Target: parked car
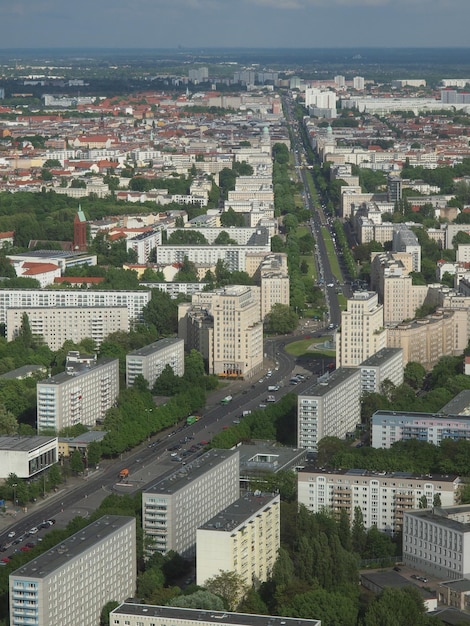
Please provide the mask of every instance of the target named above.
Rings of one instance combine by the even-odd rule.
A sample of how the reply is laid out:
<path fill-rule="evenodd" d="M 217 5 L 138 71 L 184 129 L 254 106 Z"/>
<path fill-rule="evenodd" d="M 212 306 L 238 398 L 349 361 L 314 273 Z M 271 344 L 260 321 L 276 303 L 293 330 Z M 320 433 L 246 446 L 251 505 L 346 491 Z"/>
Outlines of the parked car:
<path fill-rule="evenodd" d="M 11 538 L 15 537 L 16 533 L 15 531 L 10 531 L 7 536 L 9 537 L 7 538 Z"/>

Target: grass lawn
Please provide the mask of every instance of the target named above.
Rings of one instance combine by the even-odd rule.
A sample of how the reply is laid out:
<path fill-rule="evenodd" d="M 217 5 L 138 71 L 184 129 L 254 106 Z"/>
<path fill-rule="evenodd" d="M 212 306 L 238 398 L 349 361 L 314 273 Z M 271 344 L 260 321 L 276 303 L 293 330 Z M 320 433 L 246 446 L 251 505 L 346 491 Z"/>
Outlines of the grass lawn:
<path fill-rule="evenodd" d="M 322 355 L 330 357 L 335 356 L 335 350 L 329 350 L 324 348 L 316 350 L 311 350 L 310 347 L 313 344 L 320 344 L 324 342 L 326 338 L 316 338 L 306 339 L 291 343 L 285 345 L 285 351 L 294 356 L 298 356 L 311 355 L 315 354 L 318 355 Z"/>
<path fill-rule="evenodd" d="M 308 265 L 308 271 L 307 276 L 316 282 L 317 278 L 317 274 L 316 267 L 314 261 L 314 259 L 312 255 L 302 255 L 300 258 L 300 262 L 305 261 Z"/>
<path fill-rule="evenodd" d="M 327 228 L 322 227 L 322 232 L 328 257 L 330 264 L 331 270 L 336 279 L 342 281 L 342 276 L 338 261 L 331 236 Z"/>
<path fill-rule="evenodd" d="M 337 296 L 338 298 L 338 302 L 341 310 L 346 310 L 347 302 L 347 301 L 346 297 L 342 294 L 338 294 Z"/>

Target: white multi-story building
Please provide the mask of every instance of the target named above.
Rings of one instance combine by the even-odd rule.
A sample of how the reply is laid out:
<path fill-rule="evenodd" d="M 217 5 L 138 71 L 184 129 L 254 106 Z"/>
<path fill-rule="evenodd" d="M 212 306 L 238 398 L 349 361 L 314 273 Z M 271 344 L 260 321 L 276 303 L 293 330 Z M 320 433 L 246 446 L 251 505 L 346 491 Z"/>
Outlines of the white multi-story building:
<path fill-rule="evenodd" d="M 126 241 L 126 247 L 127 251 L 132 250 L 137 254 L 137 263 L 142 264 L 148 263 L 150 253 L 159 245 L 161 245 L 162 239 L 162 233 L 160 228 L 148 232 L 144 232 L 132 238 L 128 238 Z"/>
<path fill-rule="evenodd" d="M 263 325 L 261 319 L 259 287 L 234 285 L 212 291 L 193 294 L 191 304 L 179 304 L 179 336 L 184 338 L 187 349 L 198 349 L 207 361 L 210 373 L 225 377 L 239 377 L 250 378 L 261 369 L 263 361 Z"/>
<path fill-rule="evenodd" d="M 129 603 L 118 607 L 110 612 L 110 626 L 151 626 L 210 626 L 321 626 L 321 621 L 314 619 L 304 619 L 264 615 L 233 613 L 233 612 L 183 608 L 168 606 L 157 606 Z"/>
<path fill-rule="evenodd" d="M 329 436 L 342 438 L 349 432 L 354 431 L 360 419 L 361 374 L 359 368 L 341 368 L 329 375 L 326 380 L 307 389 L 298 396 L 298 411 L 297 415 L 298 435 L 298 447 L 316 450 L 319 442 L 322 438 Z"/>
<path fill-rule="evenodd" d="M 99 421 L 104 419 L 106 413 L 113 405 L 119 395 L 119 359 L 106 358 L 99 360 L 96 364 L 68 366 L 66 372 L 61 373 L 37 383 L 37 424 L 38 432 L 51 429 L 58 431 L 77 424 L 93 427 Z"/>
<path fill-rule="evenodd" d="M 432 506 L 438 500 L 442 506 L 453 506 L 457 501 L 460 479 L 455 476 L 420 476 L 404 472 L 387 473 L 383 472 L 371 472 L 361 469 L 336 470 L 312 468 L 306 468 L 298 471 L 298 502 L 315 514 L 326 508 L 337 514 L 346 511 L 352 523 L 356 506 L 361 509 L 365 527 L 369 528 L 375 525 L 380 531 L 394 533 L 402 529 L 404 511 L 420 508 L 425 497 L 428 506 Z"/>
<path fill-rule="evenodd" d="M 275 304 L 279 304 L 289 305 L 290 299 L 290 282 L 287 264 L 287 255 L 271 253 L 264 258 L 259 268 L 259 277 L 261 289 L 261 319 L 264 320 L 266 315 L 268 315 Z"/>
<path fill-rule="evenodd" d="M 15 474 L 19 478 L 28 479 L 58 462 L 58 437 L 2 435 L 0 438 L 0 479 L 6 479 L 11 474 Z"/>
<path fill-rule="evenodd" d="M 23 626 L 30 624 L 43 626 L 97 626 L 103 606 L 110 601 L 122 601 L 134 595 L 136 584 L 136 531 L 135 518 L 107 514 L 10 574 L 9 583 L 10 625 Z"/>
<path fill-rule="evenodd" d="M 142 493 L 142 519 L 144 534 L 149 540 L 148 552 L 157 551 L 165 555 L 168 551 L 173 550 L 184 556 L 195 555 L 196 529 L 239 498 L 239 452 L 235 450 L 212 449 L 168 476 L 163 478 Z"/>
<path fill-rule="evenodd" d="M 388 448 L 397 441 L 415 439 L 438 445 L 445 439 L 451 439 L 455 441 L 464 440 L 470 440 L 470 415 L 454 415 L 442 413 L 432 414 L 428 413 L 384 411 L 380 410 L 374 413 L 371 420 L 371 439 L 373 448 Z"/>
<path fill-rule="evenodd" d="M 361 371 L 361 385 L 362 393 L 370 392 L 377 393 L 381 393 L 382 389 L 382 382 L 389 381 L 396 387 L 403 383 L 404 377 L 403 350 L 399 348 L 383 348 L 365 360 L 358 366 Z"/>
<path fill-rule="evenodd" d="M 240 575 L 248 586 L 257 585 L 268 580 L 276 560 L 280 544 L 280 495 L 252 493 L 245 495 L 213 517 L 197 529 L 196 538 L 196 584 L 202 586 L 210 578 L 219 575 L 220 571 L 233 571 Z"/>
<path fill-rule="evenodd" d="M 145 305 L 150 301 L 151 291 L 142 290 L 132 291 L 83 290 L 70 290 L 54 289 L 50 290 L 18 289 L 0 289 L 0 323 L 7 324 L 7 310 L 11 308 L 22 309 L 26 312 L 33 308 L 78 308 L 101 307 L 126 307 L 128 311 L 129 322 L 135 322 L 142 321 L 142 312 Z"/>
<path fill-rule="evenodd" d="M 363 91 L 364 89 L 365 84 L 364 77 L 359 76 L 355 76 L 354 78 L 353 76 L 353 87 L 354 89 L 359 91 Z"/>
<path fill-rule="evenodd" d="M 311 111 L 313 115 L 332 118 L 336 117 L 336 107 L 337 97 L 335 91 L 323 90 L 319 88 L 310 87 L 305 89 L 305 106 Z"/>
<path fill-rule="evenodd" d="M 93 339 L 97 349 L 107 336 L 118 331 L 129 332 L 129 312 L 127 306 L 105 307 L 99 307 L 33 307 L 26 309 L 9 308 L 6 312 L 7 340 L 11 341 L 18 336 L 22 327 L 24 314 L 27 314 L 32 334 L 41 337 L 51 350 L 56 351 L 60 349 L 66 340 L 79 343 L 86 338 Z"/>
<path fill-rule="evenodd" d="M 408 566 L 417 569 L 442 580 L 453 580 L 465 578 L 470 578 L 470 505 L 465 505 L 440 508 L 436 507 L 429 509 L 417 510 L 404 513 L 402 554 L 404 563 Z"/>
<path fill-rule="evenodd" d="M 341 330 L 338 334 L 339 348 L 339 362 L 342 367 L 355 367 L 380 350 L 386 347 L 387 335 L 384 323 L 383 306 L 378 303 L 378 294 L 374 292 L 355 292 L 352 298 L 347 300 L 347 310 L 341 313 Z"/>
<path fill-rule="evenodd" d="M 179 376 L 183 376 L 184 372 L 184 343 L 183 339 L 173 338 L 165 338 L 163 339 L 138 349 L 126 355 L 126 376 L 127 386 L 132 386 L 136 376 L 141 375 L 148 381 L 150 387 L 152 387 L 167 365 L 171 366 L 175 375 Z"/>

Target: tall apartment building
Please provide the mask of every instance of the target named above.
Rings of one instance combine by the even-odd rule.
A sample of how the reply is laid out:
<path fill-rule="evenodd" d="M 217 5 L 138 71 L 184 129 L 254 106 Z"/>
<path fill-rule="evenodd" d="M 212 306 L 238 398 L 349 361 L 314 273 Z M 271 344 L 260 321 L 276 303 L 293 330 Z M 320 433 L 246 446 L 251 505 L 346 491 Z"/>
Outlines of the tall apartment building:
<path fill-rule="evenodd" d="M 360 419 L 361 374 L 359 368 L 341 368 L 331 374 L 328 379 L 307 389 L 298 396 L 298 404 L 297 423 L 298 431 L 297 435 L 298 447 L 316 450 L 319 441 L 323 438 L 329 436 L 343 438 L 347 432 L 354 431 Z"/>
<path fill-rule="evenodd" d="M 402 198 L 402 180 L 400 176 L 394 175 L 389 175 L 387 179 L 387 198 L 389 202 L 398 203 Z"/>
<path fill-rule="evenodd" d="M 209 373 L 221 376 L 250 378 L 261 369 L 263 361 L 263 326 L 261 318 L 259 295 L 260 287 L 246 286 L 228 286 L 214 291 L 193 294 L 191 304 L 181 304 L 178 311 L 179 319 L 179 328 L 178 335 L 184 339 L 187 349 L 199 349 L 208 363 Z"/>
<path fill-rule="evenodd" d="M 142 513 L 144 535 L 151 540 L 148 550 L 164 553 L 173 550 L 184 556 L 195 555 L 196 529 L 239 498 L 239 451 L 212 449 L 195 460 L 163 478 L 142 493 L 143 515 Z"/>
<path fill-rule="evenodd" d="M 168 606 L 157 606 L 129 603 L 125 603 L 110 612 L 110 626 L 158 626 L 179 626 L 183 624 L 190 626 L 321 626 L 321 621 L 314 619 L 304 619 L 264 615 L 233 613 L 234 612 L 183 608 Z"/>
<path fill-rule="evenodd" d="M 363 91 L 364 89 L 365 84 L 364 77 L 359 76 L 355 76 L 354 78 L 353 76 L 353 87 L 354 89 L 359 91 Z"/>
<path fill-rule="evenodd" d="M 276 560 L 280 544 L 280 495 L 251 493 L 244 496 L 217 514 L 196 530 L 196 584 L 203 586 L 208 579 L 218 575 L 222 571 L 234 571 L 241 576 L 248 586 L 257 585 L 268 580 Z"/>
<path fill-rule="evenodd" d="M 283 254 L 273 254 L 265 256 L 259 268 L 259 277 L 261 289 L 261 319 L 264 320 L 271 310 L 274 305 L 280 303 L 280 304 L 289 305 L 290 299 L 290 282 L 287 265 L 287 255 Z"/>
<path fill-rule="evenodd" d="M 165 338 L 126 354 L 126 376 L 127 386 L 132 386 L 137 375 L 142 375 L 148 382 L 151 388 L 168 364 L 171 366 L 176 376 L 183 376 L 184 372 L 184 343 L 183 339 L 173 338 Z"/>
<path fill-rule="evenodd" d="M 119 359 L 104 358 L 95 363 L 68 365 L 66 371 L 37 383 L 37 424 L 38 432 L 48 429 L 61 430 L 66 427 L 78 424 L 91 427 L 104 418 L 106 413 L 113 405 L 119 394 Z"/>
<path fill-rule="evenodd" d="M 84 338 L 92 338 L 97 349 L 109 334 L 119 331 L 128 332 L 129 328 L 128 308 L 126 306 L 106 307 L 65 307 L 61 308 L 55 307 L 48 308 L 36 307 L 25 309 L 9 308 L 6 313 L 7 340 L 11 341 L 18 336 L 22 327 L 24 313 L 28 314 L 28 319 L 32 334 L 41 337 L 51 350 L 56 351 L 62 348 L 65 341 L 81 342 Z"/>
<path fill-rule="evenodd" d="M 427 509 L 411 511 L 404 514 L 402 553 L 405 564 L 442 580 L 453 580 L 465 578 L 470 578 L 470 505 L 465 505 Z"/>
<path fill-rule="evenodd" d="M 451 439 L 455 441 L 464 440 L 470 440 L 470 415 L 457 415 L 441 413 L 436 414 L 411 412 L 378 411 L 373 414 L 371 422 L 371 434 L 372 446 L 376 448 L 388 448 L 397 441 L 415 439 L 438 445 L 445 439 Z"/>
<path fill-rule="evenodd" d="M 468 343 L 467 326 L 468 317 L 467 311 L 460 309 L 446 311 L 438 310 L 433 314 L 420 319 L 402 323 L 392 328 L 387 328 L 387 343 L 388 347 L 403 348 L 404 363 L 413 362 L 421 363 L 428 370 L 432 369 L 442 356 L 461 354 Z"/>
<path fill-rule="evenodd" d="M 404 379 L 403 350 L 399 348 L 383 348 L 362 362 L 359 366 L 361 373 L 361 385 L 362 393 L 370 392 L 377 393 L 381 393 L 381 386 L 384 381 L 389 381 L 397 387 L 402 384 Z"/>
<path fill-rule="evenodd" d="M 335 470 L 312 468 L 307 467 L 298 472 L 298 501 L 314 514 L 326 508 L 338 514 L 345 510 L 352 523 L 356 506 L 361 509 L 365 527 L 369 528 L 374 525 L 381 531 L 392 533 L 400 531 L 403 524 L 403 515 L 405 511 L 420 508 L 424 496 L 431 507 L 438 495 L 442 506 L 453 506 L 457 500 L 460 479 L 455 476 L 419 476 L 405 472 L 385 473 L 371 472 L 361 469 Z"/>
<path fill-rule="evenodd" d="M 398 225 L 394 228 L 392 244 L 392 250 L 395 252 L 401 252 L 410 254 L 412 258 L 412 272 L 421 272 L 421 247 L 418 241 L 416 234 L 408 228 L 403 225 Z"/>
<path fill-rule="evenodd" d="M 108 601 L 123 601 L 135 593 L 136 581 L 136 533 L 135 518 L 121 516 L 107 515 L 94 522 L 10 574 L 9 581 L 10 622 L 11 626 L 25 626 L 30 623 L 39 626 L 94 626 L 99 623 L 102 608 Z"/>
<path fill-rule="evenodd" d="M 378 294 L 373 292 L 355 292 L 352 298 L 347 300 L 347 309 L 341 313 L 341 329 L 338 337 L 339 343 L 339 362 L 341 367 L 355 367 L 386 346 L 387 336 L 384 326 L 383 306 L 378 303 Z"/>

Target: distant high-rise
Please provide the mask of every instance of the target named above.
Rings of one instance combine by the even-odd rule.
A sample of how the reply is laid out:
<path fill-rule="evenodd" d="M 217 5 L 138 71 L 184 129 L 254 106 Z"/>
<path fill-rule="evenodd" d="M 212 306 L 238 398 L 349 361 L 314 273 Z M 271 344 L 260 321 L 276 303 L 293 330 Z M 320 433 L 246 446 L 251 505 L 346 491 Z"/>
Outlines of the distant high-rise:
<path fill-rule="evenodd" d="M 359 76 L 355 76 L 353 79 L 353 87 L 355 90 L 362 91 L 364 90 L 365 82 L 363 77 Z"/>

